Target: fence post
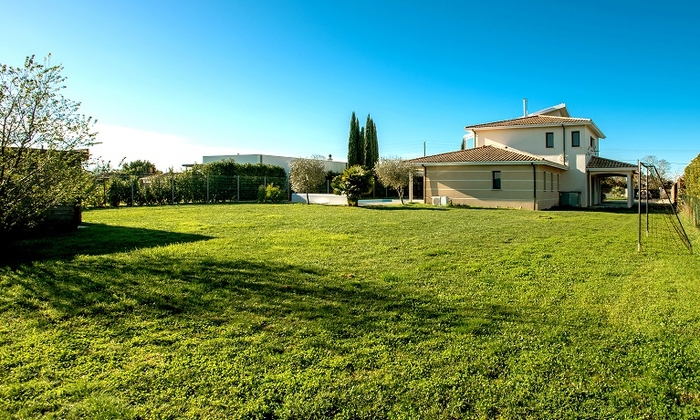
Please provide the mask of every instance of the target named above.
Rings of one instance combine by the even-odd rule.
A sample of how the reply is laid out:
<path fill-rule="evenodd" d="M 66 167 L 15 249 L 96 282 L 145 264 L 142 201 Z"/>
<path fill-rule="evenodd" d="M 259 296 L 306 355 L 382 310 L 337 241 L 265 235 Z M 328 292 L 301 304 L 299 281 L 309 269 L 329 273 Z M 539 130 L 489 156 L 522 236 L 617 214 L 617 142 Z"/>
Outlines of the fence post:
<path fill-rule="evenodd" d="M 237 200 L 235 201 L 240 202 L 240 175 L 238 175 L 236 176 L 237 182 L 237 195 L 236 193 Z"/>
<path fill-rule="evenodd" d="M 210 199 L 210 193 L 209 178 L 209 174 L 207 174 L 206 177 L 206 202 L 209 203 Z"/>
<path fill-rule="evenodd" d="M 266 187 L 267 187 L 267 183 L 266 178 L 267 178 L 265 175 L 263 180 L 264 180 L 263 186 Z"/>
<path fill-rule="evenodd" d="M 174 204 L 175 193 L 174 174 L 171 168 L 171 204 Z"/>
<path fill-rule="evenodd" d="M 131 206 L 135 205 L 134 204 L 134 180 L 132 176 L 131 181 Z"/>

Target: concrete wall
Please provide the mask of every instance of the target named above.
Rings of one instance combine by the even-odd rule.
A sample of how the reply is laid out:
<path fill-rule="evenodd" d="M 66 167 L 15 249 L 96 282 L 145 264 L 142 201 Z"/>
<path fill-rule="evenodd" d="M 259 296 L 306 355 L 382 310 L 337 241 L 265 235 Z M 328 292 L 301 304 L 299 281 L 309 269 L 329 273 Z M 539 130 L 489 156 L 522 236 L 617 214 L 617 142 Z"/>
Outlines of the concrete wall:
<path fill-rule="evenodd" d="M 348 204 L 346 195 L 324 194 L 320 194 L 310 193 L 309 196 L 309 202 L 312 204 L 341 205 L 346 205 Z M 306 194 L 292 193 L 291 199 L 292 203 L 307 203 Z"/>
<path fill-rule="evenodd" d="M 480 207 L 503 207 L 529 209 L 546 209 L 558 205 L 562 174 L 562 170 L 546 166 L 536 165 L 534 175 L 532 165 L 473 165 L 429 166 L 425 167 L 425 203 L 432 203 L 432 197 L 441 196 L 447 196 L 453 204 Z M 493 189 L 492 178 L 493 171 L 501 171 L 501 189 Z"/>

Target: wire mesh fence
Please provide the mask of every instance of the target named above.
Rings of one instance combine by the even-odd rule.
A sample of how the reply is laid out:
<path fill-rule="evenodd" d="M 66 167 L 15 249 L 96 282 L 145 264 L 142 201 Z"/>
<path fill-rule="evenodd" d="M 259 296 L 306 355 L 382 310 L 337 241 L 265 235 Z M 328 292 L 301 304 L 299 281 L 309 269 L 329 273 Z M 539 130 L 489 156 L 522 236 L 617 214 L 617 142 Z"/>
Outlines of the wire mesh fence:
<path fill-rule="evenodd" d="M 287 177 L 206 175 L 194 172 L 184 172 L 182 173 L 169 173 L 142 177 L 123 175 L 113 175 L 96 177 L 94 186 L 84 201 L 86 205 L 96 207 L 105 207 L 157 205 L 193 203 L 213 203 L 258 201 L 262 190 L 270 184 L 280 188 L 287 197 L 289 190 Z"/>
<path fill-rule="evenodd" d="M 696 228 L 700 227 L 700 198 L 686 194 L 682 198 L 682 211 L 689 217 L 693 224 Z"/>
<path fill-rule="evenodd" d="M 83 199 L 83 205 L 90 207 L 107 207 L 202 203 L 248 202 L 260 201 L 261 190 L 271 184 L 281 190 L 281 195 L 287 199 L 291 198 L 291 188 L 287 177 L 255 176 L 236 175 L 232 176 L 222 175 L 208 175 L 193 171 L 142 176 L 114 174 L 95 176 L 94 185 Z M 384 186 L 376 182 L 375 187 L 367 198 L 398 198 L 398 192 L 392 188 Z M 333 194 L 330 176 L 323 183 L 309 193 Z M 423 189 L 422 178 L 414 179 L 414 197 L 421 198 Z"/>

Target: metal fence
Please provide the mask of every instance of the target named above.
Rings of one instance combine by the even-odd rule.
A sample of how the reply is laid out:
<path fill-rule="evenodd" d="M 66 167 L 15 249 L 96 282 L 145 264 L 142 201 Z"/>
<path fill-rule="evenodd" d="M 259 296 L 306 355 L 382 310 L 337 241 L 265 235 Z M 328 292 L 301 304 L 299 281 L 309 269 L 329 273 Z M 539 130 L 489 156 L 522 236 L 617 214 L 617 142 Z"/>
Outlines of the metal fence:
<path fill-rule="evenodd" d="M 83 199 L 83 205 L 90 207 L 108 207 L 200 203 L 249 202 L 259 201 L 260 189 L 272 185 L 279 188 L 286 199 L 291 199 L 291 190 L 287 177 L 251 176 L 238 175 L 234 176 L 214 175 L 207 175 L 192 171 L 142 176 L 112 174 L 95 178 L 94 186 Z M 398 194 L 394 189 L 384 186 L 377 182 L 369 197 L 376 198 L 397 198 Z M 311 193 L 321 193 L 332 194 L 331 179 L 327 180 Z M 414 197 L 421 198 L 423 189 L 422 178 L 414 179 Z M 408 188 L 404 193 L 407 197 Z"/>
<path fill-rule="evenodd" d="M 689 216 L 693 223 L 696 228 L 700 227 L 700 197 L 691 196 L 686 194 L 682 198 L 682 207 L 684 212 Z"/>
<path fill-rule="evenodd" d="M 93 188 L 84 201 L 89 206 L 130 206 L 175 204 L 188 203 L 212 203 L 258 201 L 261 188 L 271 185 L 278 187 L 283 191 L 285 198 L 289 193 L 287 177 L 206 175 L 193 172 L 171 173 L 142 177 L 134 176 L 114 175 L 97 177 Z"/>

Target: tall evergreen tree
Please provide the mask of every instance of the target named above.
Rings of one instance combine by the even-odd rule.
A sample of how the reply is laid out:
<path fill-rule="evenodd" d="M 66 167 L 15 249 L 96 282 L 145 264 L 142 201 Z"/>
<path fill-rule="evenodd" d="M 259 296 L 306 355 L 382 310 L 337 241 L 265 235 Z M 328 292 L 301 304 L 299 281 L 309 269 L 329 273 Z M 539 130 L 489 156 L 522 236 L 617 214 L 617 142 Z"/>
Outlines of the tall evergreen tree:
<path fill-rule="evenodd" d="M 364 154 L 360 146 L 361 144 L 359 121 L 356 117 L 354 110 L 351 117 L 349 136 L 348 145 L 348 165 L 351 166 L 362 163 L 361 156 Z"/>
<path fill-rule="evenodd" d="M 380 157 L 379 153 L 378 138 L 376 127 L 376 126 L 372 120 L 373 133 L 372 140 L 372 165 L 374 166 L 379 159 Z"/>
<path fill-rule="evenodd" d="M 365 156 L 366 152 L 365 143 L 366 127 L 361 127 L 360 130 L 360 136 L 358 145 L 360 152 L 358 157 L 359 159 L 358 165 L 365 167 Z"/>
<path fill-rule="evenodd" d="M 379 158 L 378 144 L 376 127 L 370 115 L 367 116 L 366 126 L 360 128 L 359 121 L 353 111 L 351 118 L 348 146 L 348 166 L 359 165 L 371 170 Z"/>
<path fill-rule="evenodd" d="M 378 145 L 376 126 L 370 115 L 368 115 L 363 140 L 364 155 L 363 164 L 366 168 L 371 169 L 373 168 L 379 158 Z"/>

